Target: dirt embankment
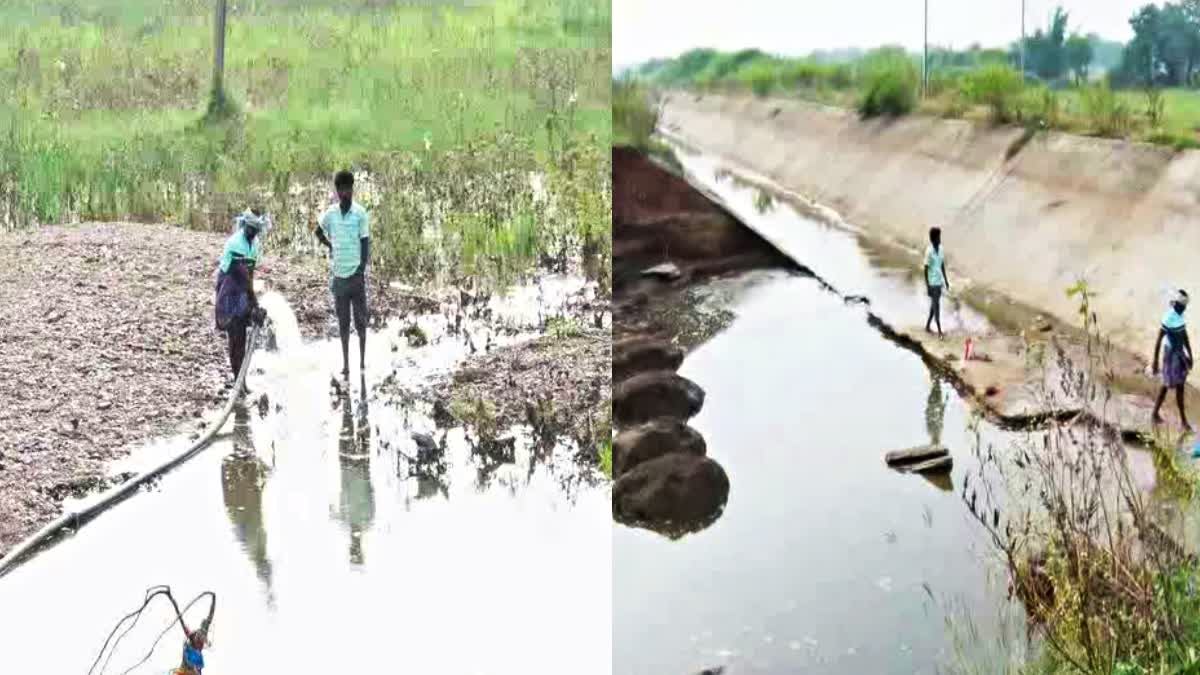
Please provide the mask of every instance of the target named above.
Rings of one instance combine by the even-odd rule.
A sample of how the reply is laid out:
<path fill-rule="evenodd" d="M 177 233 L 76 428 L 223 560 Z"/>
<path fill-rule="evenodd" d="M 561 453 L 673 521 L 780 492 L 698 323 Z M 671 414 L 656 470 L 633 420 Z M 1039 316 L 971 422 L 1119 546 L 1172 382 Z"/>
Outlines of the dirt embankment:
<path fill-rule="evenodd" d="M 1066 323 L 1077 324 L 1077 301 L 1064 292 L 1082 277 L 1097 295 L 1093 303 L 1105 330 L 1121 348 L 1148 355 L 1165 305 L 1164 288 L 1177 286 L 1200 293 L 1200 267 L 1193 263 L 1200 248 L 1200 151 L 1175 152 L 1159 147 L 1049 132 L 1029 137 L 1018 127 L 987 128 L 968 122 L 918 117 L 863 121 L 851 112 L 796 101 L 674 93 L 666 96 L 663 125 L 692 143 L 773 180 L 776 184 L 836 209 L 848 221 L 875 237 L 922 249 L 931 224 L 943 227 L 951 273 L 1040 309 Z"/>
<path fill-rule="evenodd" d="M 71 227 L 49 227 L 0 235 L 0 305 L 8 315 L 0 324 L 0 526 L 0 554 L 56 514 L 62 497 L 87 491 L 103 478 L 106 464 L 153 438 L 200 423 L 198 418 L 225 400 L 230 379 L 225 340 L 214 328 L 212 301 L 215 264 L 227 235 L 190 231 L 168 226 L 123 224 L 88 224 Z M 321 337 L 336 332 L 324 261 L 289 261 L 272 256 L 269 252 L 258 277 L 289 298 L 306 337 Z M 410 301 L 373 280 L 373 310 L 379 318 L 404 311 Z"/>
<path fill-rule="evenodd" d="M 686 354 L 660 309 L 694 282 L 716 275 L 769 267 L 795 268 L 794 264 L 680 177 L 633 149 L 613 148 L 614 203 L 613 240 L 614 253 L 613 414 L 618 433 L 613 446 L 613 515 L 616 520 L 676 537 L 707 526 L 719 516 L 729 495 L 729 480 L 721 466 L 709 457 L 705 440 L 686 422 L 702 408 L 705 397 L 701 386 L 676 374 Z"/>

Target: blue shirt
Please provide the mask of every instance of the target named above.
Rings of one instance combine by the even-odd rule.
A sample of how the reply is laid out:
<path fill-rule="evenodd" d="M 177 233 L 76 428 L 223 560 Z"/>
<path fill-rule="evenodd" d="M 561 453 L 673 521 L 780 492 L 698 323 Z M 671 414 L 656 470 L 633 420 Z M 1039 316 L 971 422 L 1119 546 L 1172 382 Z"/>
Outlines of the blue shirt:
<path fill-rule="evenodd" d="M 939 246 L 936 250 L 931 244 L 927 249 L 925 255 L 925 261 L 927 280 L 928 285 L 932 287 L 942 287 L 945 283 L 945 279 L 943 274 L 944 256 L 944 249 Z"/>
<path fill-rule="evenodd" d="M 345 278 L 352 276 L 361 264 L 361 240 L 369 237 L 369 214 L 358 202 L 353 202 L 349 210 L 344 215 L 339 204 L 332 205 L 320 218 L 319 224 L 332 246 L 331 270 L 334 277 Z"/>
<path fill-rule="evenodd" d="M 220 261 L 219 266 L 221 272 L 228 273 L 231 263 L 237 259 L 245 259 L 251 271 L 259 259 L 261 251 L 260 244 L 260 239 L 257 235 L 252 244 L 246 238 L 244 229 L 240 228 L 227 239 Z"/>
<path fill-rule="evenodd" d="M 1176 347 L 1171 335 L 1177 335 L 1185 326 L 1184 317 L 1172 308 L 1164 315 L 1162 322 L 1162 326 L 1165 332 L 1165 340 L 1167 349 L 1170 350 Z"/>

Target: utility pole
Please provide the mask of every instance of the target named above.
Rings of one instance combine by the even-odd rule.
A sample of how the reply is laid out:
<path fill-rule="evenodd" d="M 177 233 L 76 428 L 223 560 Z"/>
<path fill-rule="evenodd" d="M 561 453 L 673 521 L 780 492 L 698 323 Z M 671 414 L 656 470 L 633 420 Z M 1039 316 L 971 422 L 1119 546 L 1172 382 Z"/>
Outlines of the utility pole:
<path fill-rule="evenodd" d="M 1023 83 L 1025 76 L 1025 61 L 1026 39 L 1025 31 L 1026 11 L 1026 0 L 1021 0 L 1021 29 L 1020 52 L 1020 70 Z"/>
<path fill-rule="evenodd" d="M 218 97 L 223 100 L 224 96 L 223 76 L 226 29 L 227 0 L 216 0 L 214 28 L 214 60 L 213 91 L 214 103 Z"/>
<path fill-rule="evenodd" d="M 924 0 L 924 34 L 923 51 L 922 74 L 922 98 L 927 97 L 928 77 L 928 0 Z"/>

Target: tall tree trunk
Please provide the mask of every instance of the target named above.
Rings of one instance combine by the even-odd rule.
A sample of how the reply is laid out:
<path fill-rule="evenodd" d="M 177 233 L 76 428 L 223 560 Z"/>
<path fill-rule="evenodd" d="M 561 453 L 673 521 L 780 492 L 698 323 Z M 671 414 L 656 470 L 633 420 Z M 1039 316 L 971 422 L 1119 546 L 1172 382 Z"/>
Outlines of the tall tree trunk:
<path fill-rule="evenodd" d="M 226 0 L 216 0 L 214 28 L 214 58 L 213 91 L 214 103 L 219 99 L 223 102 L 224 96 L 224 81 L 223 83 L 226 28 Z"/>

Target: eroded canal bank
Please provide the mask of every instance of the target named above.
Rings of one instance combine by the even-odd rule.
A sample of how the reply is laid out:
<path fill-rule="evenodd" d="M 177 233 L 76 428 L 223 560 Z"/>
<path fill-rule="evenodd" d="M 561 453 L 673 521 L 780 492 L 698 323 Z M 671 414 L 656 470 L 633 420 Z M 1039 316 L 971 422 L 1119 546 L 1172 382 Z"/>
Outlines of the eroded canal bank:
<path fill-rule="evenodd" d="M 704 390 L 703 406 L 689 421 L 729 477 L 728 500 L 718 517 L 704 529 L 674 540 L 640 527 L 613 526 L 614 673 L 694 673 L 724 665 L 726 673 L 912 673 L 965 663 L 987 670 L 1026 654 L 1024 609 L 1008 599 L 1005 576 L 994 564 L 986 537 L 964 503 L 966 481 L 981 471 L 975 449 L 1003 451 L 1039 441 L 1037 430 L 1013 430 L 1001 419 L 977 418 L 982 403 L 968 387 L 952 385 L 953 368 L 933 367 L 947 347 L 904 344 L 887 326 L 909 326 L 923 320 L 926 302 L 918 273 L 904 258 L 866 244 L 853 233 L 810 217 L 732 177 L 711 157 L 681 151 L 681 164 L 726 208 L 761 231 L 771 231 L 769 221 L 786 228 L 810 255 L 799 259 L 821 278 L 778 266 L 730 271 L 648 299 L 645 315 L 658 317 L 659 333 L 685 351 L 677 372 Z M 885 452 L 923 444 L 945 445 L 954 459 L 950 473 L 927 478 L 896 473 L 884 465 Z M 1001 322 L 964 302 L 948 308 L 947 327 L 984 332 Z M 1147 494 L 1160 493 L 1152 455 L 1129 447 L 1130 468 Z M 616 325 L 625 319 L 618 292 Z M 1171 534 L 1185 540 L 1185 530 L 1177 523 Z M 1165 495 L 1163 510 L 1175 508 Z"/>

